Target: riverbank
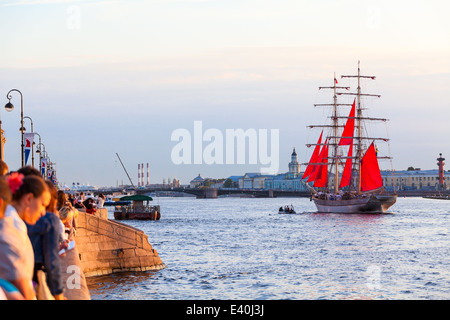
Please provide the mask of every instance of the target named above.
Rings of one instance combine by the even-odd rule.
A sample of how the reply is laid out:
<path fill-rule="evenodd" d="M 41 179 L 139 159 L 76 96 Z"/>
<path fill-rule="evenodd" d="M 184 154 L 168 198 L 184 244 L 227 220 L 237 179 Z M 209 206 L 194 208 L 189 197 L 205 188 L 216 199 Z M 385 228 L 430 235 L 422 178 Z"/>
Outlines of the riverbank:
<path fill-rule="evenodd" d="M 75 240 L 76 247 L 61 258 L 61 269 L 63 280 L 65 284 L 65 295 L 68 300 L 89 300 L 90 296 L 86 278 L 120 272 L 158 270 L 165 268 L 164 264 L 156 251 L 148 241 L 148 236 L 141 230 L 119 222 L 108 220 L 107 215 L 107 209 L 100 209 L 93 215 L 80 211 L 76 220 L 76 235 L 70 240 Z"/>
<path fill-rule="evenodd" d="M 450 190 L 441 191 L 433 190 L 398 190 L 397 193 L 399 197 L 431 197 L 437 195 L 450 196 Z"/>

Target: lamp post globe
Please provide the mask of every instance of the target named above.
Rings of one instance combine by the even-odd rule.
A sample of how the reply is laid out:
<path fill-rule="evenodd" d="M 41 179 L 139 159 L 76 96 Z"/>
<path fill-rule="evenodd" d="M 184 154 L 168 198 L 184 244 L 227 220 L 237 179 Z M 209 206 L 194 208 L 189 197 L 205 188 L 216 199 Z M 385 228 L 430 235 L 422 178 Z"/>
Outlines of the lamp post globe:
<path fill-rule="evenodd" d="M 14 109 L 14 105 L 9 101 L 5 106 L 5 110 L 9 112 L 10 112 Z"/>

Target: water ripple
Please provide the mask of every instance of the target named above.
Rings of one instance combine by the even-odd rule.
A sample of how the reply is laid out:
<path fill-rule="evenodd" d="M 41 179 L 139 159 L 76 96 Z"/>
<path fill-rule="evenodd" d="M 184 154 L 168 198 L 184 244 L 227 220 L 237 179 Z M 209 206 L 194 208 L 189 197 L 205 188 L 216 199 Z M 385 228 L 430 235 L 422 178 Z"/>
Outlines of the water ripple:
<path fill-rule="evenodd" d="M 167 267 L 163 270 L 137 273 L 124 273 L 106 276 L 87 278 L 92 299 L 207 299 L 446 299 L 450 298 L 448 290 L 450 282 L 450 256 L 448 203 L 418 198 L 399 198 L 393 209 L 395 213 L 387 215 L 366 215 L 318 214 L 309 199 L 302 198 L 282 199 L 250 199 L 228 198 L 210 199 L 176 198 L 159 198 L 163 216 L 160 221 L 127 221 L 131 225 L 143 230 Z M 276 213 L 280 206 L 292 203 L 300 214 L 280 215 Z"/>

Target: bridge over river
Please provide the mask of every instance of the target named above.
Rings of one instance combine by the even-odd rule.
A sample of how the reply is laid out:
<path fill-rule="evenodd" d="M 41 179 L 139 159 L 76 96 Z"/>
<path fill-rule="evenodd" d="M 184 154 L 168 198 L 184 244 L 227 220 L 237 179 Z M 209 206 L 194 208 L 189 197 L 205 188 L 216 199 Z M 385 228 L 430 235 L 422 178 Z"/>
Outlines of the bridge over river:
<path fill-rule="evenodd" d="M 274 190 L 252 189 L 231 189 L 224 188 L 220 189 L 212 188 L 172 188 L 168 189 L 158 188 L 147 188 L 143 189 L 137 189 L 136 193 L 140 194 L 144 194 L 158 192 L 176 192 L 189 194 L 194 195 L 198 198 L 217 198 L 218 196 L 231 195 L 240 195 L 250 197 L 260 198 L 287 197 L 309 197 L 311 193 L 304 191 L 278 191 Z"/>
<path fill-rule="evenodd" d="M 147 194 L 159 192 L 174 192 L 195 195 L 198 199 L 207 198 L 217 198 L 218 196 L 231 195 L 239 195 L 247 197 L 261 198 L 286 197 L 309 197 L 310 193 L 306 191 L 288 191 L 274 190 L 252 189 L 246 189 L 224 188 L 220 189 L 212 188 L 138 188 L 135 190 L 137 194 Z M 98 190 L 93 193 L 97 195 L 102 192 L 107 194 L 116 191 L 122 191 L 122 189 L 106 189 L 104 190 Z"/>
<path fill-rule="evenodd" d="M 240 195 L 244 197 L 264 198 L 285 197 L 310 197 L 310 191 L 304 191 L 280 190 L 248 189 L 226 188 L 217 189 L 210 188 L 138 188 L 132 190 L 139 194 L 164 193 L 184 193 L 193 195 L 200 199 L 211 198 L 216 198 L 219 196 L 233 195 L 237 196 Z M 425 190 L 399 190 L 396 192 L 399 197 L 429 197 L 439 195 L 448 199 L 450 199 L 450 191 L 448 190 L 443 191 Z M 123 188 L 110 188 L 106 189 L 100 189 L 93 192 L 97 196 L 99 193 L 110 194 L 114 192 L 123 192 Z"/>

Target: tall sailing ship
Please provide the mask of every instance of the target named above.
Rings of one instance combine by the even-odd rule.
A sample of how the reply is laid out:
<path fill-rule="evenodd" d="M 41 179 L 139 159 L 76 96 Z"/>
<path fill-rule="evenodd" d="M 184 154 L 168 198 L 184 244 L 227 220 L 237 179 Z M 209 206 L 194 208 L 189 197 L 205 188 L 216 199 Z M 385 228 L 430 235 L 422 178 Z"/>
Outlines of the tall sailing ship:
<path fill-rule="evenodd" d="M 366 123 L 374 121 L 387 121 L 387 119 L 374 118 L 363 115 L 364 108 L 361 104 L 361 97 L 380 97 L 380 95 L 361 93 L 361 79 L 375 80 L 376 76 L 363 76 L 360 72 L 360 66 L 358 60 L 358 75 L 344 75 L 340 78 L 357 78 L 357 93 L 349 92 L 350 87 L 339 86 L 336 76 L 332 87 L 319 87 L 319 89 L 332 89 L 334 94 L 332 104 L 315 104 L 315 106 L 332 106 L 331 124 L 319 125 L 310 125 L 309 128 L 323 128 L 316 144 L 309 144 L 308 147 L 315 145 L 312 155 L 302 178 L 312 193 L 311 199 L 315 204 L 319 212 L 332 213 L 383 213 L 396 202 L 397 194 L 388 194 L 384 189 L 378 159 L 390 159 L 390 157 L 379 157 L 375 141 L 388 142 L 387 138 L 368 137 L 365 128 Z M 353 104 L 346 104 L 338 103 L 337 97 L 343 95 L 354 95 Z M 342 106 L 352 106 L 348 116 L 340 116 Z M 330 183 L 330 176 L 334 176 L 333 183 Z M 342 174 L 338 171 L 343 167 Z"/>

